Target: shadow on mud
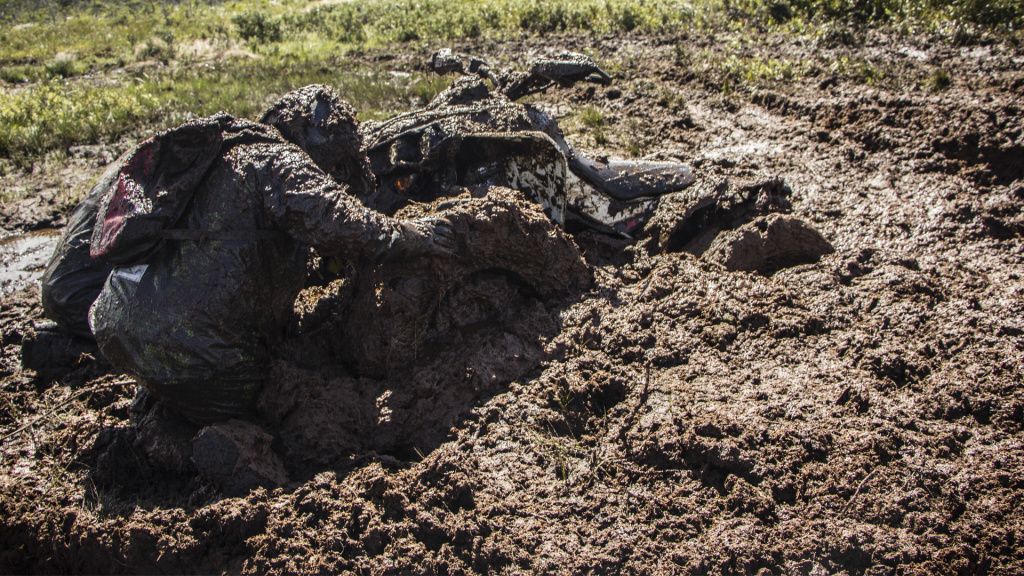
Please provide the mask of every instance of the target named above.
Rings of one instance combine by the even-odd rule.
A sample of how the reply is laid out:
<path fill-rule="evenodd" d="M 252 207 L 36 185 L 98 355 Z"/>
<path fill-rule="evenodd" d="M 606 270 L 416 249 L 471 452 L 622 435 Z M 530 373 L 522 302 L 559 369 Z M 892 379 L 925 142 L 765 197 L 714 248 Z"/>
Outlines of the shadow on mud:
<path fill-rule="evenodd" d="M 724 174 L 710 173 L 691 189 L 667 198 L 660 205 L 648 228 L 644 245 L 648 253 L 683 252 L 722 265 L 726 270 L 752 272 L 767 276 L 789 267 L 817 262 L 821 257 L 834 251 L 832 245 L 807 222 L 790 214 L 792 190 L 780 177 L 764 177 L 734 181 Z"/>
<path fill-rule="evenodd" d="M 454 258 L 360 265 L 358 273 L 307 289 L 298 297 L 299 318 L 296 332 L 281 345 L 257 405 L 258 423 L 231 421 L 200 428 L 178 418 L 153 399 L 141 394 L 133 408 L 133 426 L 103 430 L 97 443 L 90 477 L 96 488 L 91 497 L 109 510 L 156 506 L 188 507 L 208 503 L 211 498 L 246 494 L 255 487 L 290 486 L 326 469 L 345 474 L 358 462 L 375 459 L 392 468 L 420 460 L 451 437 L 452 430 L 477 407 L 536 369 L 546 357 L 545 344 L 561 331 L 560 313 L 591 285 L 591 273 L 575 243 L 518 193 L 498 190 L 483 198 L 465 198 L 433 213 L 448 218 L 460 241 Z"/>

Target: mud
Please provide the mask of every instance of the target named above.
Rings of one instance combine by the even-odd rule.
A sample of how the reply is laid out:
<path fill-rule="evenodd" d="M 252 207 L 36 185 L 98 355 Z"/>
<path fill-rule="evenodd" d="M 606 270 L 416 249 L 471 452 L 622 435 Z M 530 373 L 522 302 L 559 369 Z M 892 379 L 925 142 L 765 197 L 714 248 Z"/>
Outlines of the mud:
<path fill-rule="evenodd" d="M 951 73 L 953 85 L 939 94 L 911 84 L 865 86 L 824 66 L 804 79 L 724 96 L 715 83 L 676 63 L 676 44 L 698 51 L 728 38 L 601 40 L 579 48 L 628 64 L 608 89 L 560 89 L 537 100 L 599 107 L 605 119 L 605 145 L 579 130 L 568 137 L 583 147 L 625 156 L 626 147 L 646 146 L 651 156 L 693 159 L 699 181 L 691 194 L 664 203 L 645 237 L 630 243 L 582 233 L 565 242 L 578 248 L 594 284 L 565 299 L 542 299 L 508 276 L 467 272 L 468 288 L 449 290 L 434 310 L 458 334 L 461 319 L 487 318 L 456 346 L 431 346 L 447 329 L 412 338 L 425 357 L 363 355 L 352 349 L 340 366 L 306 366 L 320 351 L 310 343 L 276 366 L 277 398 L 301 398 L 331 437 L 305 433 L 296 416 L 265 410 L 283 431 L 273 445 L 289 468 L 289 483 L 232 497 L 193 474 L 157 472 L 128 431 L 134 389 L 126 378 L 84 366 L 55 382 L 42 382 L 16 364 L 21 337 L 40 312 L 33 286 L 0 297 L 2 328 L 0 567 L 6 572 L 494 573 L 1015 574 L 1024 571 L 1020 501 L 1024 493 L 1024 242 L 1021 221 L 1024 185 L 1013 157 L 1021 132 L 1019 47 L 955 47 L 932 41 L 869 35 L 862 46 L 816 46 L 773 36 L 758 44 L 761 56 L 806 58 L 863 57 L 905 78 L 927 77 L 937 61 Z M 309 289 L 300 323 L 351 322 L 336 309 L 388 276 L 386 272 Z M 458 47 L 494 61 L 547 51 L 549 39 Z M 430 290 L 401 281 L 382 283 L 382 302 L 403 327 L 419 325 L 403 312 L 402 294 L 427 299 Z M 702 212 L 702 227 L 688 230 L 674 215 L 707 209 L 706 199 L 729 196 L 728 210 Z M 365 327 L 385 342 L 404 332 L 376 314 Z M 572 277 L 558 261 L 529 274 Z M 388 65 L 413 67 L 420 58 L 401 54 Z M 105 459 L 113 442 L 122 444 L 122 461 Z M 817 250 L 793 255 L 793 237 Z M 120 473 L 116 482 L 98 482 L 106 468 Z M 487 360 L 511 353 L 524 363 Z M 456 381 L 465 366 L 480 369 Z"/>
<path fill-rule="evenodd" d="M 0 239 L 0 260 L 3 264 L 0 268 L 0 293 L 8 294 L 22 289 L 39 277 L 55 247 L 59 238 L 59 230 L 51 229 L 46 229 L 22 234 L 14 234 Z"/>
<path fill-rule="evenodd" d="M 769 276 L 782 269 L 802 264 L 816 263 L 823 256 L 834 251 L 831 245 L 814 229 L 800 219 L 784 216 L 775 215 L 759 218 L 730 233 L 721 235 L 708 249 L 709 258 L 722 264 L 729 271 L 755 271 Z"/>
<path fill-rule="evenodd" d="M 453 258 L 384 263 L 359 272 L 348 295 L 320 296 L 319 313 L 325 317 L 289 347 L 303 349 L 301 362 L 289 362 L 290 354 L 283 354 L 274 383 L 262 393 L 260 407 L 294 469 L 326 465 L 345 457 L 373 451 L 410 457 L 430 451 L 445 440 L 453 423 L 463 413 L 537 367 L 544 356 L 543 346 L 559 332 L 558 312 L 591 285 L 591 275 L 576 245 L 542 213 L 541 209 L 517 191 L 491 188 L 483 199 L 465 196 L 407 208 L 399 217 L 421 217 L 427 214 L 448 219 L 459 240 Z"/>

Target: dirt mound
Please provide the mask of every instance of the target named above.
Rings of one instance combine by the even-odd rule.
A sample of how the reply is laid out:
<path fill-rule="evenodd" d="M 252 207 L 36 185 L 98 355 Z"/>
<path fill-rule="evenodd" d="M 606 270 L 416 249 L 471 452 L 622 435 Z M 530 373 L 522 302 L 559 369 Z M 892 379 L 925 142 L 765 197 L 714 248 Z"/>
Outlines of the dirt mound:
<path fill-rule="evenodd" d="M 765 275 L 771 275 L 782 269 L 801 264 L 817 262 L 821 257 L 834 251 L 831 245 L 815 230 L 800 219 L 778 215 L 759 218 L 735 230 L 717 237 L 707 253 L 708 258 L 721 264 L 729 270 L 755 271 Z"/>
<path fill-rule="evenodd" d="M 524 307 L 554 305 L 588 287 L 591 275 L 573 242 L 542 214 L 539 207 L 514 190 L 488 190 L 486 198 L 447 200 L 437 205 L 443 209 L 417 207 L 415 214 L 449 218 L 460 242 L 453 262 L 430 260 L 377 267 L 370 273 L 361 273 L 355 282 L 355 295 L 346 315 L 344 333 L 362 335 L 358 339 L 344 338 L 339 343 L 344 356 L 361 376 L 394 377 L 423 362 L 439 347 L 463 350 L 478 338 L 477 331 L 498 325 L 511 325 L 530 316 Z M 529 325 L 523 334 L 538 334 L 536 325 Z M 495 367 L 478 367 L 485 372 L 493 372 Z"/>
<path fill-rule="evenodd" d="M 288 476 L 284 464 L 272 448 L 273 437 L 253 423 L 234 420 L 203 427 L 192 440 L 192 462 L 199 471 L 228 495 L 242 495 L 259 486 L 273 487 L 286 483 Z"/>
<path fill-rule="evenodd" d="M 467 197 L 416 207 L 418 217 L 427 214 L 449 219 L 460 240 L 453 259 L 426 259 L 415 262 L 386 263 L 358 272 L 349 296 L 319 303 L 335 310 L 312 334 L 324 352 L 319 359 L 304 355 L 303 364 L 335 367 L 308 369 L 281 364 L 274 384 L 262 395 L 261 408 L 278 431 L 291 461 L 324 465 L 350 454 L 372 451 L 408 454 L 428 452 L 444 439 L 457 416 L 536 367 L 544 356 L 544 343 L 559 332 L 558 310 L 590 284 L 590 273 L 574 243 L 548 220 L 538 207 L 513 190 L 492 189 L 484 199 Z"/>

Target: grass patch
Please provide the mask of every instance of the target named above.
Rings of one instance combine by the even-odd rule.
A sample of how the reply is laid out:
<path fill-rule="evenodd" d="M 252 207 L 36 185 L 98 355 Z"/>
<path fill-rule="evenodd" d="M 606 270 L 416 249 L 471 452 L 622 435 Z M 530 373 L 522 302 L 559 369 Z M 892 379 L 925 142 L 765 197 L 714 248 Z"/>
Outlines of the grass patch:
<path fill-rule="evenodd" d="M 444 77 L 419 75 L 393 76 L 384 71 L 347 66 L 343 63 L 287 59 L 236 62 L 214 67 L 179 69 L 167 74 L 127 79 L 104 85 L 75 82 L 46 81 L 0 98 L 0 156 L 10 157 L 23 166 L 48 150 L 109 140 L 145 128 L 157 129 L 178 124 L 190 117 L 225 111 L 240 117 L 255 117 L 279 95 L 293 88 L 310 83 L 326 83 L 335 86 L 341 95 L 358 109 L 362 118 L 380 118 L 398 109 L 423 103 L 443 88 L 447 81 Z"/>
<path fill-rule="evenodd" d="M 248 11 L 233 16 L 233 22 L 240 37 L 249 42 L 268 43 L 278 42 L 283 38 L 281 20 L 259 11 Z"/>
<path fill-rule="evenodd" d="M 887 74 L 879 67 L 866 59 L 860 58 L 855 58 L 844 55 L 837 58 L 830 63 L 828 68 L 829 72 L 838 76 L 844 78 L 869 86 L 877 86 L 887 79 Z"/>
<path fill-rule="evenodd" d="M 320 6 L 302 13 L 285 16 L 286 34 L 298 31 L 314 31 L 344 42 L 366 42 L 376 44 L 422 40 L 446 40 L 527 33 L 545 34 L 559 32 L 606 33 L 641 31 L 649 33 L 660 33 L 677 31 L 693 24 L 695 15 L 692 4 L 682 0 L 518 0 L 401 0 L 394 2 L 346 2 Z"/>
<path fill-rule="evenodd" d="M 949 88 L 952 84 L 952 79 L 949 73 L 945 69 L 937 68 L 931 72 L 925 81 L 925 88 L 932 92 L 940 92 Z"/>
<path fill-rule="evenodd" d="M 866 26 L 889 25 L 926 32 L 972 29 L 976 31 L 1005 34 L 1019 32 L 1024 26 L 1024 4 L 1018 0 L 732 0 L 724 3 L 724 10 L 734 17 L 765 25 L 801 24 L 807 22 L 835 24 L 847 29 Z"/>
<path fill-rule="evenodd" d="M 720 85 L 723 92 L 732 92 L 738 84 L 758 87 L 771 85 L 779 82 L 788 81 L 804 73 L 799 65 L 789 60 L 758 56 L 743 57 L 735 55 L 730 55 L 718 66 L 718 73 Z"/>
<path fill-rule="evenodd" d="M 155 36 L 148 38 L 136 45 L 133 51 L 135 61 L 154 60 L 168 64 L 176 58 L 176 49 L 174 35 L 165 31 L 159 36 Z"/>
<path fill-rule="evenodd" d="M 766 56 L 754 52 L 757 46 L 736 37 L 731 41 L 711 49 L 706 49 L 690 52 L 683 47 L 677 46 L 674 59 L 677 65 L 710 87 L 715 88 L 726 94 L 730 94 L 742 88 L 769 88 L 807 76 L 812 70 L 811 62 Z M 659 91 L 658 104 L 668 108 L 675 109 L 682 105 L 673 94 Z"/>
<path fill-rule="evenodd" d="M 148 2 L 115 2 L 111 0 L 0 0 L 0 158 L 12 158 L 23 164 L 48 151 L 113 138 L 137 129 L 170 125 L 191 114 L 206 114 L 222 109 L 242 116 L 257 113 L 275 95 L 310 81 L 335 84 L 368 117 L 380 117 L 423 101 L 445 83 L 444 78 L 394 78 L 380 71 L 352 70 L 339 57 L 349 51 L 410 42 L 428 42 L 435 46 L 468 38 L 560 33 L 588 35 L 680 34 L 696 28 L 739 30 L 750 28 L 781 30 L 844 43 L 858 42 L 857 27 L 880 24 L 911 30 L 940 32 L 958 41 L 970 41 L 992 33 L 1017 34 L 1024 28 L 1024 3 L 1017 0 L 369 0 L 323 3 L 306 0 L 255 0 Z M 784 82 L 806 73 L 799 62 L 738 54 L 727 49 L 724 54 L 676 54 L 680 64 L 707 75 L 727 92 L 746 85 L 758 86 Z M 881 78 L 869 64 L 839 61 L 834 72 L 874 83 Z M 580 119 L 600 146 L 608 141 L 598 109 L 583 112 Z M 938 76 L 925 81 L 927 89 L 942 90 L 949 82 Z"/>
<path fill-rule="evenodd" d="M 600 129 L 604 124 L 605 120 L 602 111 L 594 106 L 585 106 L 579 113 L 579 117 L 582 124 L 586 127 L 592 129 Z"/>
<path fill-rule="evenodd" d="M 591 135 L 597 145 L 603 145 L 607 144 L 609 140 L 605 131 L 605 119 L 603 113 L 597 107 L 588 105 L 581 109 L 577 115 L 579 121 L 587 133 Z"/>
<path fill-rule="evenodd" d="M 20 162 L 53 148 L 88 142 L 93 142 L 117 136 L 127 128 L 149 118 L 160 101 L 152 95 L 140 91 L 81 86 L 69 87 L 55 81 L 48 81 L 4 98 L 0 102 L 0 154 Z"/>

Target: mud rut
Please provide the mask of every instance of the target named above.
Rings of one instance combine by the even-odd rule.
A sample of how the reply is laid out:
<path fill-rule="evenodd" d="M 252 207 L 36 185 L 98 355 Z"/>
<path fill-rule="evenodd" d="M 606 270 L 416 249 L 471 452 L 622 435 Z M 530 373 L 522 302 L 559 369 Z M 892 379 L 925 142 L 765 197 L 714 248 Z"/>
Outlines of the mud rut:
<path fill-rule="evenodd" d="M 893 573 L 1020 573 L 1024 458 L 1024 241 L 1021 120 L 1022 54 L 1000 46 L 957 48 L 874 36 L 852 54 L 884 59 L 894 73 L 914 76 L 940 61 L 957 79 L 944 93 L 867 87 L 823 73 L 787 86 L 724 97 L 695 74 L 672 65 L 674 45 L 645 40 L 593 44 L 596 53 L 633 62 L 616 84 L 622 95 L 577 88 L 544 99 L 599 106 L 617 143 L 635 137 L 659 152 L 695 161 L 699 195 L 746 187 L 770 189 L 780 176 L 792 190 L 790 218 L 819 233 L 834 250 L 813 263 L 796 265 L 765 248 L 746 272 L 729 265 L 731 254 L 774 225 L 777 215 L 715 220 L 737 227 L 712 238 L 680 237 L 673 216 L 693 203 L 666 203 L 647 237 L 629 246 L 576 236 L 595 285 L 553 315 L 557 327 L 542 343 L 540 364 L 513 382 L 471 398 L 425 453 L 357 451 L 278 489 L 228 499 L 193 478 L 155 475 L 117 487 L 95 487 L 96 446 L 127 424 L 132 383 L 88 362 L 60 383 L 37 383 L 17 366 L 21 332 L 40 313 L 34 288 L 4 297 L 1 420 L 7 434 L 87 386 L 96 386 L 52 416 L 3 441 L 0 489 L 0 567 L 3 571 L 327 573 L 595 572 L 666 573 Z M 470 47 L 498 59 L 542 47 L 533 42 Z M 816 47 L 768 38 L 765 54 L 809 55 Z M 5 223 L 24 228 L 19 206 L 8 207 Z M 26 207 L 52 220 L 59 217 L 35 200 Z M 692 48 L 711 45 L 710 39 L 692 38 Z"/>

